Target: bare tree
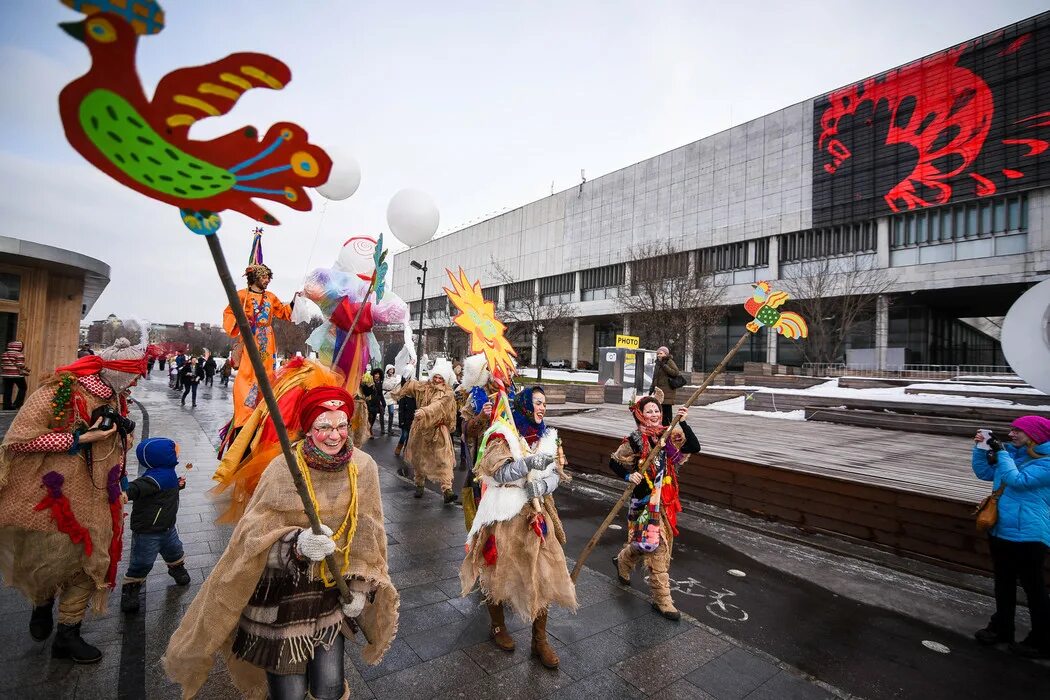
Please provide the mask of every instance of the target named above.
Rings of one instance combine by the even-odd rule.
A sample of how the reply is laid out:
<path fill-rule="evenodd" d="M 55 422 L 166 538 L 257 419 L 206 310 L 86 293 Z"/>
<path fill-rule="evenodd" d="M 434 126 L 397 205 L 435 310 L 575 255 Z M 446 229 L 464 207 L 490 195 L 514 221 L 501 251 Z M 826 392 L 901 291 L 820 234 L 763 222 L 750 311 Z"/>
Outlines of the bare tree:
<path fill-rule="evenodd" d="M 572 325 L 577 313 L 577 306 L 563 300 L 566 295 L 571 296 L 571 292 L 566 292 L 538 295 L 534 293 L 533 280 L 519 281 L 498 261 L 493 257 L 490 261 L 495 278 L 505 286 L 505 306 L 496 310 L 497 318 L 507 325 L 507 338 L 516 348 L 531 347 L 535 337 L 537 348 L 537 382 L 542 378 L 542 369 L 546 354 L 547 337 L 550 332 Z M 523 364 L 519 356 L 519 364 Z M 571 359 L 575 364 L 576 358 Z"/>
<path fill-rule="evenodd" d="M 847 342 L 855 332 L 874 319 L 878 297 L 888 292 L 895 280 L 884 270 L 858 256 L 835 258 L 825 258 L 801 263 L 797 270 L 783 274 L 783 288 L 792 295 L 792 308 L 802 315 L 809 327 L 808 339 L 799 342 L 804 361 L 818 363 L 843 362 Z"/>
<path fill-rule="evenodd" d="M 629 253 L 631 276 L 629 293 L 620 298 L 620 307 L 629 318 L 631 334 L 638 336 L 643 347 L 668 346 L 673 357 L 684 358 L 687 337 L 698 330 L 701 343 L 705 341 L 708 327 L 725 316 L 726 311 L 724 305 L 725 285 L 720 283 L 714 274 L 702 271 L 690 273 L 687 253 L 679 250 L 668 241 L 657 241 L 633 247 Z"/>
<path fill-rule="evenodd" d="M 309 349 L 306 344 L 306 340 L 315 329 L 321 325 L 322 321 L 318 318 L 305 323 L 298 324 L 277 318 L 273 324 L 277 347 L 282 355 L 286 357 L 294 357 L 297 351 L 308 357 Z"/>

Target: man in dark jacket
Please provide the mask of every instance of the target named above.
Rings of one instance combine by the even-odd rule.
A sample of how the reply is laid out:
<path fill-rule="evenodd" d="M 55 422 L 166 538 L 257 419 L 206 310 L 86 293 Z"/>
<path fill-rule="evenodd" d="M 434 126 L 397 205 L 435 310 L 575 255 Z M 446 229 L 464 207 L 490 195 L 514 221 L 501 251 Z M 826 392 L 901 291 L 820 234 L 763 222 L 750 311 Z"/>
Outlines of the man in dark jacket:
<path fill-rule="evenodd" d="M 177 370 L 176 377 L 176 389 L 182 389 L 182 371 L 188 359 L 185 353 L 180 351 L 175 357 L 174 360 Z"/>
<path fill-rule="evenodd" d="M 175 468 L 178 464 L 177 445 L 169 438 L 155 437 L 141 441 L 135 450 L 140 466 L 147 468 L 143 475 L 129 484 L 122 496 L 123 501 L 134 501 L 130 521 L 132 533 L 131 558 L 122 589 L 121 610 L 127 614 L 139 611 L 141 586 L 154 565 L 158 552 L 168 566 L 168 573 L 180 587 L 190 584 L 190 576 L 184 566 L 184 549 L 176 528 L 180 492 L 185 486 L 185 479 L 176 475 Z"/>
<path fill-rule="evenodd" d="M 205 376 L 205 385 L 210 387 L 213 386 L 213 380 L 217 368 L 217 364 L 212 354 L 209 352 L 206 360 L 204 361 L 203 368 Z"/>
<path fill-rule="evenodd" d="M 662 414 L 662 424 L 666 426 L 670 425 L 673 409 L 673 399 L 676 391 L 670 384 L 670 377 L 679 377 L 681 373 L 675 362 L 670 356 L 669 349 L 665 346 L 660 346 L 657 351 L 655 366 L 652 383 L 649 393 L 653 394 L 655 389 L 659 388 L 663 393 Z"/>
<path fill-rule="evenodd" d="M 205 371 L 198 357 L 195 356 L 185 363 L 180 371 L 181 384 L 184 389 L 181 404 L 185 405 L 186 398 L 192 391 L 192 406 L 196 407 L 197 390 L 199 383 L 205 376 Z"/>
<path fill-rule="evenodd" d="M 407 442 L 417 406 L 414 396 L 406 396 L 398 399 L 398 416 L 400 431 L 399 441 L 394 451 L 395 455 L 400 456 Z M 414 371 L 413 367 L 409 366 L 403 374 L 401 381 L 401 386 L 410 381 Z"/>

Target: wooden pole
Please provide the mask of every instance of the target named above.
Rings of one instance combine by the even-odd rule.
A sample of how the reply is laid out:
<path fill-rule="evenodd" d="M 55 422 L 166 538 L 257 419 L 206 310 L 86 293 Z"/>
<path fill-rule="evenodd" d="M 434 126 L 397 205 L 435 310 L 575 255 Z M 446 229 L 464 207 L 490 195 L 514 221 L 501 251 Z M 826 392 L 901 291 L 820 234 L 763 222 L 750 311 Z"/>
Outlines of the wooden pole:
<path fill-rule="evenodd" d="M 627 502 L 635 488 L 635 484 L 629 484 L 597 530 L 591 538 L 578 558 L 571 574 L 571 579 L 575 583 L 586 560 L 592 552 L 606 530 L 622 508 Z M 715 369 L 711 372 L 700 386 L 696 389 L 683 406 L 687 408 L 692 405 L 722 371 L 731 359 L 740 349 L 752 334 L 746 330 L 734 347 L 730 349 Z M 661 436 L 656 449 L 651 450 L 647 458 L 637 467 L 636 471 L 644 473 L 658 452 L 662 450 L 673 429 L 680 421 L 680 417 L 676 414 Z"/>
<path fill-rule="evenodd" d="M 286 428 L 263 361 L 233 281 L 217 234 L 205 235 L 216 268 L 239 328 L 244 346 L 256 376 L 260 392 L 265 401 L 293 481 L 314 534 L 323 535 L 318 514 L 314 508 L 306 485 L 299 471 Z M 351 596 L 334 555 L 328 555 L 325 560 L 332 573 L 344 604 L 351 602 Z"/>

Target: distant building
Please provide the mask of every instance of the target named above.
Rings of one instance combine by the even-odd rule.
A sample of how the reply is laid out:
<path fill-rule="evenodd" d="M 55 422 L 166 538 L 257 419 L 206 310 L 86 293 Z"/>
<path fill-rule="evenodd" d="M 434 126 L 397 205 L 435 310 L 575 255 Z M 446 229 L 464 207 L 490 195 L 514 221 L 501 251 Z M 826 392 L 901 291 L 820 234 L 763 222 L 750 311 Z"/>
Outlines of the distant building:
<path fill-rule="evenodd" d="M 29 390 L 35 389 L 38 382 L 55 368 L 75 360 L 80 336 L 80 324 L 110 281 L 110 267 L 102 261 L 68 250 L 8 237 L 0 235 L 0 347 L 5 348 L 8 341 L 18 339 L 25 343 L 26 363 L 32 372 L 28 379 Z"/>

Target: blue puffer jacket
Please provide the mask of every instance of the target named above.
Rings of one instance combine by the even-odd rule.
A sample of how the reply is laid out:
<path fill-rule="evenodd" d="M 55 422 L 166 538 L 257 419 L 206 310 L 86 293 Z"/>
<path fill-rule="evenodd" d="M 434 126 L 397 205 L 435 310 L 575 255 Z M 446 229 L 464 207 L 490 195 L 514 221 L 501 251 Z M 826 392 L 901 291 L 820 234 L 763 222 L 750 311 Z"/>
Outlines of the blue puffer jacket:
<path fill-rule="evenodd" d="M 1050 441 L 1034 447 L 1039 457 L 1034 459 L 1029 456 L 1026 448 L 1017 448 L 1010 444 L 1004 444 L 1004 449 L 997 453 L 997 466 L 988 465 L 986 456 L 989 452 L 973 448 L 972 469 L 977 477 L 986 481 L 993 481 L 993 490 L 1005 483 L 1005 488 L 998 502 L 998 521 L 989 534 L 1002 539 L 1019 542 L 1040 541 L 1050 547 Z"/>

